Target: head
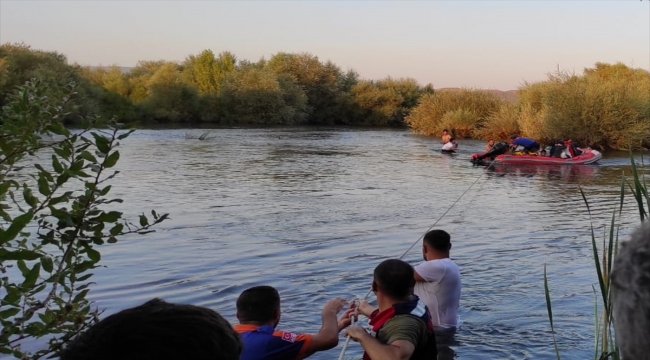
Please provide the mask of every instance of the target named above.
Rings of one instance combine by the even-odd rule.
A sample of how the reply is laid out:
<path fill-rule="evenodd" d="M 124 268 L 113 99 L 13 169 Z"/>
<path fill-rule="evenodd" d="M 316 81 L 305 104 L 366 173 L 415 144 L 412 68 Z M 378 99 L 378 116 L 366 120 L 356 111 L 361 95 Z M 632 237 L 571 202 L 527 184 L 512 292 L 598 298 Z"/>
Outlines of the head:
<path fill-rule="evenodd" d="M 274 288 L 270 286 L 256 286 L 243 291 L 238 298 L 236 304 L 237 312 L 236 316 L 241 324 L 267 325 L 277 326 L 280 320 L 281 313 L 280 304 L 280 297 L 278 291 Z"/>
<path fill-rule="evenodd" d="M 60 355 L 60 360 L 113 360 L 117 359 L 130 360 L 181 359 L 206 360 L 238 360 L 242 349 L 242 345 L 239 336 L 228 322 L 216 312 L 207 308 L 190 305 L 168 303 L 159 299 L 153 299 L 137 307 L 126 309 L 105 318 L 67 343 Z"/>
<path fill-rule="evenodd" d="M 379 296 L 380 294 L 395 300 L 400 300 L 408 298 L 412 293 L 415 285 L 414 272 L 412 266 L 402 260 L 394 259 L 390 259 L 384 261 L 377 266 L 374 271 L 374 277 L 372 286 L 372 290 Z"/>
<path fill-rule="evenodd" d="M 650 326 L 650 221 L 645 221 L 631 236 L 630 240 L 622 244 L 614 261 L 611 277 L 612 283 L 612 299 L 615 333 L 621 353 L 623 359 L 637 359 L 646 358 L 650 350 L 650 344 L 647 340 L 647 330 Z"/>
<path fill-rule="evenodd" d="M 425 260 L 431 260 L 449 257 L 449 253 L 451 248 L 450 235 L 446 231 L 437 229 L 438 230 L 432 230 L 426 233 L 423 239 L 423 256 Z"/>
<path fill-rule="evenodd" d="M 492 147 L 492 145 L 493 147 L 495 143 L 494 140 L 490 139 L 489 141 L 488 139 L 488 146 Z"/>
<path fill-rule="evenodd" d="M 450 137 L 449 141 L 453 143 L 457 142 L 455 141 L 457 140 L 453 137 Z"/>
<path fill-rule="evenodd" d="M 444 135 L 448 135 L 449 131 L 448 133 L 448 129 L 443 129 L 442 134 Z"/>

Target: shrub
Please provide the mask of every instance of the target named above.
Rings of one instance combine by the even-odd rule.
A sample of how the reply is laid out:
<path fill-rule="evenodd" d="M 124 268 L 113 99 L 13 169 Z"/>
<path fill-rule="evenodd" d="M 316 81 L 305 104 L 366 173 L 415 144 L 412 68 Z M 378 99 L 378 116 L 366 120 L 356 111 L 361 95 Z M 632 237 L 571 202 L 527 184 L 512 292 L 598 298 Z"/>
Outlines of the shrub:
<path fill-rule="evenodd" d="M 58 94 L 39 81 L 31 81 L 20 87 L 10 96 L 0 115 L 0 274 L 0 293 L 5 295 L 0 301 L 0 353 L 23 359 L 33 359 L 56 354 L 64 342 L 93 323 L 100 312 L 85 298 L 90 289 L 91 270 L 98 266 L 101 256 L 96 248 L 105 243 L 114 243 L 121 235 L 151 232 L 150 227 L 167 219 L 167 214 L 159 215 L 152 210 L 152 220 L 142 214 L 137 225 L 122 218 L 122 212 L 103 210 L 110 203 L 122 203 L 121 199 L 106 198 L 112 188 L 107 183 L 117 175 L 117 171 L 107 174 L 116 164 L 121 154 L 114 147 L 131 133 L 118 130 L 117 126 L 107 131 L 89 131 L 96 118 L 82 118 L 86 128 L 74 134 L 63 127 L 59 120 L 66 116 L 63 105 L 73 105 L 76 94 L 74 83 L 64 87 L 62 98 L 53 98 L 47 94 Z M 24 350 L 23 345 L 35 339 L 47 346 L 34 352 Z M 44 144 L 40 137 L 50 133 L 57 135 L 58 139 Z M 32 156 L 41 153 L 51 156 Z M 44 158 L 52 159 L 45 164 Z"/>

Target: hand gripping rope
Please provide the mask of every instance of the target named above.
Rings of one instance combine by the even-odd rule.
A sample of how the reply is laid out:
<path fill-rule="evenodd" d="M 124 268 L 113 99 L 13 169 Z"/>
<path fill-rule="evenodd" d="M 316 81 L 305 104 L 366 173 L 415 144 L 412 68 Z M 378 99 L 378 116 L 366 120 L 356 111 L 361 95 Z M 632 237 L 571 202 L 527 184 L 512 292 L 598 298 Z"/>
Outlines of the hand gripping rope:
<path fill-rule="evenodd" d="M 448 207 L 446 211 L 415 241 L 399 258 L 400 260 L 410 252 L 420 241 L 424 236 L 427 233 L 453 208 L 462 198 L 478 181 L 485 173 L 484 171 L 458 198 L 452 205 Z M 350 336 L 346 336 L 346 340 L 343 346 L 340 354 L 337 360 L 343 360 L 346 351 L 350 340 Z M 358 319 L 359 312 L 357 307 L 356 311 L 351 315 L 351 326 L 355 324 L 355 317 Z M 366 295 L 363 300 L 366 300 L 372 292 L 372 288 Z M 490 168 L 494 164 L 490 164 L 486 169 Z"/>

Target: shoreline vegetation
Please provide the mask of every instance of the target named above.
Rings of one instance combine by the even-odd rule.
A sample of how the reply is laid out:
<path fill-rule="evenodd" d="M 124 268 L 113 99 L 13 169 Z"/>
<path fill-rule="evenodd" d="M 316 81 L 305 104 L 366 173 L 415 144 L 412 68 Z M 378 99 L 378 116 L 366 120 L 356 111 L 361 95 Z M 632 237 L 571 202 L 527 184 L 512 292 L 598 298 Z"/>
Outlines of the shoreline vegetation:
<path fill-rule="evenodd" d="M 310 53 L 279 53 L 256 62 L 240 59 L 228 51 L 216 54 L 209 50 L 187 56 L 183 62 L 158 61 L 140 61 L 134 68 L 110 67 L 86 67 L 69 63 L 62 53 L 32 49 L 28 44 L 0 44 L 0 107 L 8 104 L 8 94 L 28 80 L 37 79 L 49 89 L 46 96 L 56 97 L 63 84 L 74 83 L 80 100 L 78 106 L 67 108 L 62 119 L 66 125 L 78 125 L 81 118 L 95 113 L 107 122 L 112 119 L 130 125 L 165 124 L 210 125 L 333 125 L 379 127 L 408 127 L 415 133 L 437 137 L 445 127 L 457 138 L 506 140 L 513 133 L 533 138 L 543 143 L 558 139 L 571 139 L 582 146 L 619 150 L 650 148 L 650 72 L 621 64 L 598 63 L 579 74 L 557 71 L 550 73 L 545 81 L 524 84 L 515 91 L 461 88 L 435 89 L 432 84 L 421 85 L 413 78 L 362 79 L 355 70 L 344 71 L 331 61 L 322 61 Z"/>

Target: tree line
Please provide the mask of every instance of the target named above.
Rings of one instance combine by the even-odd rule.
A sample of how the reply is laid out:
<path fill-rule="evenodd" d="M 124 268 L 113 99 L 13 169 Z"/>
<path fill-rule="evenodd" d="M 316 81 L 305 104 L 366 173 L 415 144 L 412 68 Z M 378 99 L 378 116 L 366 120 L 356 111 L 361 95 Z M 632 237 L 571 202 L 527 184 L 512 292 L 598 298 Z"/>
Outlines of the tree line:
<path fill-rule="evenodd" d="M 85 67 L 68 63 L 64 55 L 54 52 L 36 50 L 24 44 L 5 44 L 0 47 L 0 105 L 5 103 L 7 95 L 18 86 L 33 78 L 56 85 L 75 82 L 84 102 L 66 116 L 66 122 L 75 123 L 76 118 L 94 112 L 106 118 L 116 117 L 121 122 L 153 122 L 208 123 L 228 125 L 244 124 L 293 125 L 299 124 L 316 125 L 403 126 L 405 117 L 416 104 L 421 95 L 434 92 L 432 85 L 422 86 L 413 78 L 395 79 L 388 77 L 382 80 L 364 80 L 353 70 L 345 71 L 330 61 L 323 62 L 311 54 L 277 53 L 270 58 L 257 61 L 238 60 L 235 55 L 227 51 L 217 54 L 209 50 L 187 57 L 183 62 L 157 61 L 141 61 L 127 73 L 117 66 L 105 67 Z"/>
<path fill-rule="evenodd" d="M 319 125 L 404 126 L 424 135 L 438 135 L 445 128 L 451 130 L 455 137 L 502 140 L 514 134 L 532 137 L 542 142 L 558 139 L 571 139 L 583 146 L 619 149 L 650 147 L 650 72 L 620 64 L 597 63 L 580 74 L 561 72 L 551 73 L 545 81 L 523 84 L 518 90 L 517 101 L 507 101 L 493 93 L 479 89 L 435 90 L 431 84 L 421 85 L 412 78 L 372 80 L 362 79 L 355 70 L 345 71 L 330 61 L 322 61 L 310 53 L 279 53 L 256 62 L 238 59 L 233 53 L 226 51 L 216 54 L 210 50 L 187 56 L 183 62 L 157 61 L 141 61 L 128 72 L 119 67 L 85 67 L 69 63 L 64 55 L 55 52 L 36 50 L 24 44 L 5 44 L 0 46 L 0 105 L 4 105 L 10 92 L 34 77 L 48 86 L 54 98 L 66 83 L 75 83 L 80 101 L 60 119 L 69 124 L 78 124 L 78 119 L 96 114 L 102 119 L 116 119 L 121 122 L 204 123 L 219 125 Z"/>

